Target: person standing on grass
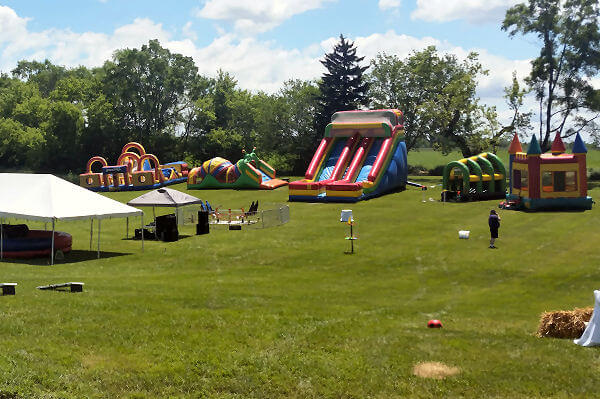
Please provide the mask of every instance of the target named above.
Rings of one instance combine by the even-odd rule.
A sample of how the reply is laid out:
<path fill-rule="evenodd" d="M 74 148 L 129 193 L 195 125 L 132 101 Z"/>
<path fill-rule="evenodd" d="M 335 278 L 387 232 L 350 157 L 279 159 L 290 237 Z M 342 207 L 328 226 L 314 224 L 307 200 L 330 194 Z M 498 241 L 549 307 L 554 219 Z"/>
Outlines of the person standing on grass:
<path fill-rule="evenodd" d="M 498 230 L 500 226 L 500 222 L 501 218 L 500 217 L 495 210 L 491 210 L 490 213 L 488 220 L 491 238 L 490 239 L 490 244 L 489 248 L 496 248 L 494 245 L 495 241 L 498 237 Z"/>

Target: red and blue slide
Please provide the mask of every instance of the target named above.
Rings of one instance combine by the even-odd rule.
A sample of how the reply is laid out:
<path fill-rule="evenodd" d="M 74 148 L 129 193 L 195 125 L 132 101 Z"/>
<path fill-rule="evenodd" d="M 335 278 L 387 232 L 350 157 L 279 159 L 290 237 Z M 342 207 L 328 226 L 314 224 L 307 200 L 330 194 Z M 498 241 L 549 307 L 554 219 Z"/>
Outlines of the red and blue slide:
<path fill-rule="evenodd" d="M 384 110 L 352 111 L 335 112 L 325 130 L 325 135 L 318 147 L 309 165 L 304 179 L 289 183 L 289 201 L 324 202 L 355 202 L 379 196 L 391 192 L 404 189 L 407 183 L 407 156 L 401 111 L 394 109 Z"/>

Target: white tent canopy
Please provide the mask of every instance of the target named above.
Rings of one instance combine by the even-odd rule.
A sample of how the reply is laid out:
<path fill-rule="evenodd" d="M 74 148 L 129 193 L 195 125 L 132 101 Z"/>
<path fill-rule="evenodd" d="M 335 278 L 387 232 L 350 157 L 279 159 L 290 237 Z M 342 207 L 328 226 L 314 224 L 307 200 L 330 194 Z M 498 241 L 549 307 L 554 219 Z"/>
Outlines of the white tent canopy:
<path fill-rule="evenodd" d="M 143 224 L 143 215 L 142 211 L 86 189 L 49 174 L 0 173 L 0 218 L 14 218 L 47 222 L 52 222 L 53 230 L 55 221 L 90 219 L 98 219 L 100 229 L 100 220 L 110 218 L 136 216 L 142 216 L 142 226 Z M 54 250 L 52 241 L 52 261 Z"/>
<path fill-rule="evenodd" d="M 0 173 L 0 217 L 9 217 L 48 222 L 56 220 L 102 219 L 118 217 L 140 216 L 142 211 L 86 189 L 49 174 L 34 174 Z"/>
<path fill-rule="evenodd" d="M 183 218 L 180 218 L 178 209 L 184 206 L 198 204 L 202 205 L 202 200 L 196 197 L 180 191 L 168 188 L 160 188 L 144 194 L 129 201 L 127 205 L 136 206 L 151 206 L 153 211 L 154 218 L 156 219 L 155 212 L 155 207 L 172 207 L 176 209 L 175 216 L 176 214 L 177 224 L 183 222 Z"/>
<path fill-rule="evenodd" d="M 160 188 L 144 194 L 128 202 L 128 205 L 135 206 L 169 207 L 177 207 L 195 204 L 202 204 L 202 200 L 198 198 L 180 191 L 168 188 Z"/>

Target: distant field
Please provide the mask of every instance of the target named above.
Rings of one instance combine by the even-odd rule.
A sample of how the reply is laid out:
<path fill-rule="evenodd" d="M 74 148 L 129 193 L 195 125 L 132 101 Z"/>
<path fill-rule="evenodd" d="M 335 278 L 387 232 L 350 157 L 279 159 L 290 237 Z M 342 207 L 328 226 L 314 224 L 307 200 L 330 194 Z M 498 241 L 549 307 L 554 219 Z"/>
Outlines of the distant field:
<path fill-rule="evenodd" d="M 102 221 L 102 259 L 89 249 L 89 222 L 58 222 L 57 227 L 74 235 L 74 252 L 51 268 L 46 260 L 1 262 L 1 282 L 18 282 L 17 295 L 0 297 L 0 398 L 324 398 L 468 398 L 597 397 L 598 350 L 575 346 L 570 340 L 542 339 L 534 337 L 541 311 L 593 306 L 593 291 L 600 283 L 598 231 L 600 208 L 585 212 L 526 213 L 503 211 L 498 250 L 488 250 L 487 214 L 499 201 L 453 204 L 436 202 L 440 195 L 439 177 L 411 178 L 431 187 L 425 192 L 412 188 L 355 205 L 290 203 L 291 222 L 283 226 L 262 230 L 231 231 L 213 228 L 208 236 L 194 236 L 194 226 L 184 226 L 182 240 L 173 243 L 147 242 L 143 253 L 139 241 L 125 240 L 125 220 L 117 219 Z M 271 191 L 204 190 L 188 192 L 225 208 L 247 207 L 251 201 L 286 203 L 287 188 Z M 419 362 L 440 362 L 459 369 L 458 374 L 443 381 L 413 376 L 413 367 Z M 357 222 L 357 254 L 346 255 L 348 226 L 339 222 L 340 209 L 352 208 Z M 79 280 L 86 283 L 84 293 L 73 294 L 35 290 L 37 285 Z M 125 192 L 106 195 L 124 203 L 140 193 Z M 428 319 L 441 319 L 444 329 L 426 329 Z M 470 240 L 458 240 L 458 230 L 471 230 Z M 600 199 L 600 188 L 594 188 L 590 195 Z M 173 187 L 185 191 L 184 183 Z"/>
<path fill-rule="evenodd" d="M 417 150 L 413 150 L 408 153 L 408 163 L 412 166 L 422 166 L 428 169 L 432 169 L 438 166 L 446 164 L 451 161 L 461 159 L 463 158 L 462 153 L 455 151 L 446 156 L 445 156 L 440 152 L 429 149 L 419 149 Z M 600 150 L 589 150 L 587 158 L 587 165 L 588 169 L 600 169 Z M 508 164 L 509 153 L 505 149 L 498 152 L 497 154 L 507 166 Z"/>

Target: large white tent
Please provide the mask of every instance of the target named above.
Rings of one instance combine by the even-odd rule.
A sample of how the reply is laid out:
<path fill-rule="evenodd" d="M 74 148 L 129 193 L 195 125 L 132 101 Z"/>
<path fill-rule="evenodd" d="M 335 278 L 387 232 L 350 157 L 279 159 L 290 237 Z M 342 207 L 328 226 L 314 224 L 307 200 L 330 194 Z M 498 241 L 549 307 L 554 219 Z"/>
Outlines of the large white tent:
<path fill-rule="evenodd" d="M 104 219 L 135 216 L 142 216 L 141 223 L 143 227 L 143 211 L 103 196 L 49 174 L 0 173 L 0 258 L 2 254 L 1 242 L 2 244 L 2 218 L 13 218 L 40 221 L 52 223 L 52 229 L 54 233 L 56 221 L 91 219 L 93 226 L 93 219 L 98 220 L 98 255 L 100 242 L 100 221 Z M 52 238 L 52 245 L 51 258 L 53 264 L 54 250 L 54 243 Z"/>

